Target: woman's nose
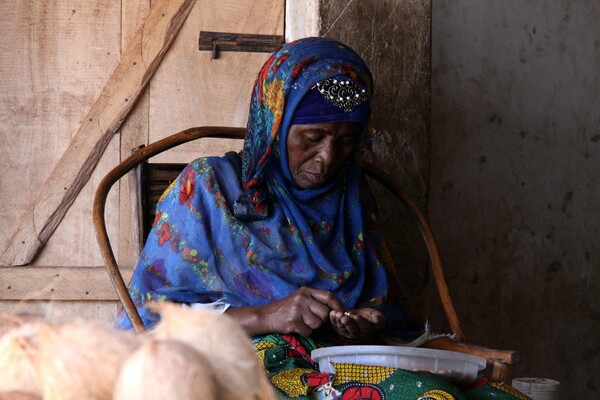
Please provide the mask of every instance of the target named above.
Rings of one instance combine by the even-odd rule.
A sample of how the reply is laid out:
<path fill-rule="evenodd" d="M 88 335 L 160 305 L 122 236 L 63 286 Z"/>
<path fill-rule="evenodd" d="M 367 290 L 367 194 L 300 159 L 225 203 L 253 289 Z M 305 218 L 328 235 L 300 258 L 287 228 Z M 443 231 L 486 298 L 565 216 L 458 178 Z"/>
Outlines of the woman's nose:
<path fill-rule="evenodd" d="M 331 143 L 325 142 L 321 148 L 319 153 L 319 157 L 325 168 L 326 172 L 335 164 L 337 157 L 336 150 L 335 146 Z"/>

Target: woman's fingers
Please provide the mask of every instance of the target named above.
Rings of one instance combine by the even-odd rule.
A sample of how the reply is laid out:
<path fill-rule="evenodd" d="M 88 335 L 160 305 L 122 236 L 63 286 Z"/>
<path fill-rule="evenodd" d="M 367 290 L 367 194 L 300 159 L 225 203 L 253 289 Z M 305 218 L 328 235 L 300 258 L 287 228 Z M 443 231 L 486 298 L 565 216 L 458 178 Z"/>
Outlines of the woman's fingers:
<path fill-rule="evenodd" d="M 330 321 L 335 330 L 342 336 L 351 339 L 363 339 L 372 335 L 385 324 L 385 318 L 382 313 L 377 310 L 368 308 L 363 308 L 342 312 L 332 311 L 330 314 Z"/>
<path fill-rule="evenodd" d="M 284 333 L 298 333 L 305 336 L 310 335 L 312 331 L 322 326 L 327 321 L 329 313 L 333 310 L 342 310 L 343 306 L 333 293 L 328 291 L 303 287 L 298 290 L 289 296 L 283 299 L 271 304 L 265 307 L 269 311 L 265 313 L 273 332 Z"/>
<path fill-rule="evenodd" d="M 343 309 L 343 306 L 333 293 L 328 291 L 304 287 L 299 290 L 299 297 L 297 303 L 302 311 L 301 313 L 302 321 L 305 325 L 313 330 L 318 328 L 326 322 L 330 312 L 333 310 L 339 310 Z"/>
<path fill-rule="evenodd" d="M 354 314 L 350 313 L 345 313 L 340 320 L 343 326 L 343 329 L 348 333 L 347 337 L 352 338 L 358 338 L 362 337 L 361 333 L 365 328 L 365 319 L 359 315 Z M 368 324 L 368 320 L 366 323 Z"/>
<path fill-rule="evenodd" d="M 380 311 L 373 309 L 366 309 L 368 312 L 367 317 L 370 322 L 374 327 L 377 330 L 381 328 L 385 325 L 385 316 Z"/>
<path fill-rule="evenodd" d="M 305 288 L 307 297 L 303 303 L 306 307 L 307 311 L 303 315 L 303 320 L 305 324 L 314 330 L 323 325 L 327 320 L 330 312 L 343 310 L 343 305 L 332 292 L 316 289 Z"/>
<path fill-rule="evenodd" d="M 326 321 L 329 314 L 331 310 L 327 305 L 317 302 L 309 302 L 306 306 L 309 310 L 303 314 L 303 318 L 305 323 L 312 328 L 315 329 L 319 327 Z"/>
<path fill-rule="evenodd" d="M 363 339 L 372 335 L 384 325 L 385 319 L 382 313 L 375 309 L 369 308 L 364 308 L 344 311 L 343 305 L 332 292 L 304 287 L 284 299 L 263 307 L 263 321 L 271 327 L 270 331 L 281 333 L 296 333 L 307 336 L 326 323 L 328 319 L 337 333 L 344 337 L 351 339 Z"/>
<path fill-rule="evenodd" d="M 304 287 L 300 290 L 306 289 L 310 291 L 310 295 L 313 299 L 322 304 L 328 307 L 327 315 L 330 310 L 343 311 L 344 307 L 337 297 L 332 292 L 324 290 L 317 289 L 313 289 Z M 325 317 L 326 315 L 322 316 Z"/>

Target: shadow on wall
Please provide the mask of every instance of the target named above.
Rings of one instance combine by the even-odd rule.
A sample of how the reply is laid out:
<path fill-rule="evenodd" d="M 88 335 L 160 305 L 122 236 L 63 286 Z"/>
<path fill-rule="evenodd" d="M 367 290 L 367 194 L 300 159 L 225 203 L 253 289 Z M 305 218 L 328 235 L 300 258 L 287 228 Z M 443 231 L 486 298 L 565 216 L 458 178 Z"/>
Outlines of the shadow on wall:
<path fill-rule="evenodd" d="M 372 153 L 368 158 L 399 178 L 407 190 L 421 206 L 426 209 L 429 190 L 430 69 L 430 1 L 413 2 L 373 0 L 368 2 L 345 0 L 320 0 L 321 35 L 339 40 L 351 46 L 362 56 L 370 67 L 375 81 L 375 91 L 373 115 L 375 134 Z M 374 188 L 385 224 L 384 231 L 395 261 L 403 276 L 405 289 L 416 307 L 422 304 L 422 292 L 429 275 L 426 250 L 415 224 L 397 205 L 397 201 L 386 194 L 382 188 Z"/>

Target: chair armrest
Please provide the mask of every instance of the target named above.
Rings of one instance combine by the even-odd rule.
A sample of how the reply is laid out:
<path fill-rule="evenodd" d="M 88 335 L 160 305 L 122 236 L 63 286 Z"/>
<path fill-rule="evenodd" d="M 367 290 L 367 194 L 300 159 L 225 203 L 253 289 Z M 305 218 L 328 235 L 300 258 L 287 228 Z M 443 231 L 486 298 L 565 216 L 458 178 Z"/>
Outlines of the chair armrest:
<path fill-rule="evenodd" d="M 512 350 L 502 350 L 492 349 L 468 343 L 456 341 L 448 337 L 441 337 L 430 340 L 420 347 L 435 349 L 453 351 L 469 354 L 485 358 L 490 365 L 499 362 L 508 365 L 513 365 L 520 362 L 520 356 L 519 352 Z"/>
<path fill-rule="evenodd" d="M 102 180 L 96 190 L 93 205 L 93 221 L 98 245 L 114 287 L 126 313 L 130 320 L 136 332 L 145 332 L 145 327 L 129 293 L 115 258 L 108 235 L 105 218 L 105 205 L 108 194 L 113 185 L 122 177 L 139 164 L 160 153 L 181 144 L 204 137 L 236 139 L 243 139 L 245 134 L 245 128 L 207 126 L 190 128 L 145 146 L 134 152 L 110 171 Z"/>

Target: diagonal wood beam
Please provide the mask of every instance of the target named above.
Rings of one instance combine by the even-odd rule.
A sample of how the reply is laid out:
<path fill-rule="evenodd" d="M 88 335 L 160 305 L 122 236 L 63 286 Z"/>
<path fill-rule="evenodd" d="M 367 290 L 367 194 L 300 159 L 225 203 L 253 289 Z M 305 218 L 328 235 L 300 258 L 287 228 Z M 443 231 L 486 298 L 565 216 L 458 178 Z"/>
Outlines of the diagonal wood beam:
<path fill-rule="evenodd" d="M 111 139 L 121 126 L 146 87 L 197 0 L 156 0 L 143 25 L 135 35 L 87 116 L 48 179 L 41 188 L 34 200 L 22 215 L 10 242 L 0 256 L 0 264 L 6 266 L 16 266 L 29 264 L 41 250 L 63 218 L 94 170 Z"/>

